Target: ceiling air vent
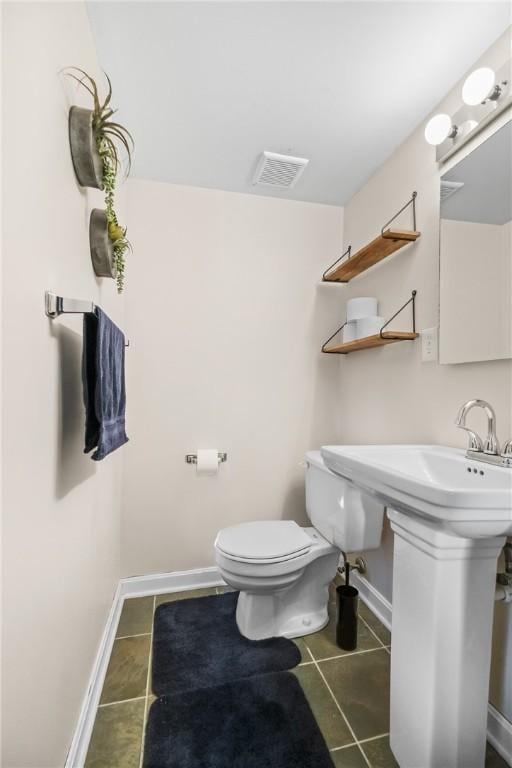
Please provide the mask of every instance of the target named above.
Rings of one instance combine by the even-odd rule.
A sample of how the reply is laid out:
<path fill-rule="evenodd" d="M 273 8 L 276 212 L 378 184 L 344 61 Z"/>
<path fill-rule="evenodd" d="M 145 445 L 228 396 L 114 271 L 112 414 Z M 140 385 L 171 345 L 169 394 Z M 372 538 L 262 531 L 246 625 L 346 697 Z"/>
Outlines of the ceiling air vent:
<path fill-rule="evenodd" d="M 253 180 L 253 184 L 273 187 L 286 188 L 293 188 L 310 160 L 301 158 L 264 151 L 259 159 Z"/>
<path fill-rule="evenodd" d="M 441 203 L 445 202 L 447 198 L 456 193 L 460 189 L 464 186 L 464 182 L 455 182 L 445 181 L 441 180 L 441 186 L 440 197 Z"/>

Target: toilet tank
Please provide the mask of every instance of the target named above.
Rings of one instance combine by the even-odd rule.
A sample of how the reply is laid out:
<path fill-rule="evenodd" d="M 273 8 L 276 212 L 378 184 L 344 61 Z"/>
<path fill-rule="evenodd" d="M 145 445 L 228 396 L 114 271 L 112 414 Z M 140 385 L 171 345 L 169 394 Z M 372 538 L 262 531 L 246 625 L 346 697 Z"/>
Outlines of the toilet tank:
<path fill-rule="evenodd" d="M 306 454 L 306 512 L 313 526 L 326 540 L 346 553 L 374 549 L 380 546 L 383 526 L 384 506 L 379 501 L 344 478 L 330 471 L 324 463 L 320 451 L 311 451 Z"/>

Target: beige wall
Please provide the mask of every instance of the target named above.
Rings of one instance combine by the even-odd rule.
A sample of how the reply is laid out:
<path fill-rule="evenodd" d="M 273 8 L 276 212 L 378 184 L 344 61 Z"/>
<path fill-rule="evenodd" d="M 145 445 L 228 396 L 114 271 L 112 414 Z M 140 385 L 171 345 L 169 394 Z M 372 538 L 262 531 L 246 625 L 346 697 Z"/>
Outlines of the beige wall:
<path fill-rule="evenodd" d="M 88 248 L 88 213 L 94 197 L 88 198 L 75 181 L 69 153 L 67 119 L 69 89 L 58 75 L 59 68 L 74 63 L 96 72 L 96 58 L 83 3 L 3 3 L 3 137 L 6 149 L 3 160 L 4 227 L 3 234 L 3 507 L 3 767 L 8 768 L 55 768 L 63 766 L 119 574 L 121 452 L 97 464 L 83 454 L 83 415 L 80 367 L 81 345 L 81 317 L 49 321 L 44 314 L 44 290 L 50 287 L 64 295 L 95 300 L 122 323 L 121 306 L 112 283 L 94 278 Z"/>
<path fill-rule="evenodd" d="M 323 268 L 340 254 L 342 218 L 341 208 L 143 181 L 132 180 L 127 184 L 131 239 L 135 250 L 128 279 L 127 308 L 131 348 L 128 373 L 129 409 L 132 441 L 127 447 L 123 510 L 123 574 L 127 575 L 194 568 L 213 564 L 213 543 L 219 528 L 247 520 L 304 517 L 303 460 L 305 451 L 335 438 L 336 362 L 320 353 L 320 341 L 329 335 L 341 313 L 339 292 L 317 285 Z M 202 447 L 228 451 L 228 459 L 215 478 L 197 477 L 194 468 L 185 464 L 184 455 Z"/>
<path fill-rule="evenodd" d="M 506 360 L 456 365 L 421 362 L 421 344 L 419 340 L 414 343 L 407 342 L 351 355 L 339 361 L 338 439 L 340 443 L 441 443 L 461 447 L 466 445 L 465 436 L 453 424 L 460 404 L 475 396 L 490 401 L 497 411 L 498 430 L 502 440 L 512 435 L 511 399 L 512 395 L 512 363 Z M 418 227 L 422 234 L 418 241 L 350 283 L 344 291 L 344 297 L 374 295 L 380 298 L 380 315 L 389 316 L 409 297 L 411 289 L 417 289 L 417 328 L 422 329 L 438 326 L 439 286 L 439 194 L 440 174 L 435 159 L 435 150 L 424 142 L 422 124 L 354 196 L 345 207 L 344 242 L 356 249 L 373 238 L 383 224 L 408 198 L 413 190 L 417 190 Z M 383 545 L 379 550 L 367 554 L 369 580 L 386 598 L 391 599 L 392 565 L 392 536 L 386 527 Z M 494 663 L 491 700 L 512 720 L 511 677 L 507 684 L 510 693 L 505 694 L 505 666 Z M 498 606 L 495 633 L 495 659 L 512 631 L 512 611 L 510 606 Z M 507 33 L 483 58 L 481 62 L 497 68 L 505 62 L 510 54 L 510 38 Z M 437 111 L 453 112 L 460 103 L 460 85 L 450 94 Z M 485 428 L 482 417 L 472 413 L 471 421 L 481 433 Z M 411 227 L 411 220 L 406 214 L 398 223 Z M 404 315 L 402 330 L 409 330 L 409 315 Z M 495 126 L 484 133 L 474 144 L 483 139 Z M 499 119 L 500 126 L 510 114 Z"/>

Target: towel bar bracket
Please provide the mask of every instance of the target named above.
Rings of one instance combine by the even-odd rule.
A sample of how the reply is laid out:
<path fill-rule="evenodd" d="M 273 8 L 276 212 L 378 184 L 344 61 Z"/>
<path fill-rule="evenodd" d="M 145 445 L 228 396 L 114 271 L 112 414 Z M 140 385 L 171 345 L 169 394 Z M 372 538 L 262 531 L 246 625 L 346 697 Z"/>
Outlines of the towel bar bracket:
<path fill-rule="evenodd" d="M 46 290 L 45 295 L 45 314 L 53 320 L 62 314 L 67 313 L 89 313 L 94 312 L 95 306 L 92 301 L 65 298 Z"/>

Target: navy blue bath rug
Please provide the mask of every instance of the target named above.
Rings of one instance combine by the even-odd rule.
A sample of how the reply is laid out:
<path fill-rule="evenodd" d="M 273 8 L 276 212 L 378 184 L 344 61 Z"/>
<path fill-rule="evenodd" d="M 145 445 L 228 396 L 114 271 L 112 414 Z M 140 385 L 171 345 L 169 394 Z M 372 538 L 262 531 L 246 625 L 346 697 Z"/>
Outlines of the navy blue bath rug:
<path fill-rule="evenodd" d="M 228 683 L 214 688 L 192 691 L 180 695 L 161 697 L 152 704 L 146 729 L 143 768 L 334 768 L 329 752 L 300 685 L 294 675 L 288 672 L 279 672 Z"/>
<path fill-rule="evenodd" d="M 282 671 L 293 667 L 300 663 L 300 652 L 293 642 L 285 638 L 273 638 L 256 641 L 246 639 L 239 632 L 235 618 L 238 593 L 231 592 L 225 594 L 165 603 L 159 606 L 155 613 L 153 638 L 152 691 L 158 696 L 211 687 L 258 674 Z"/>

